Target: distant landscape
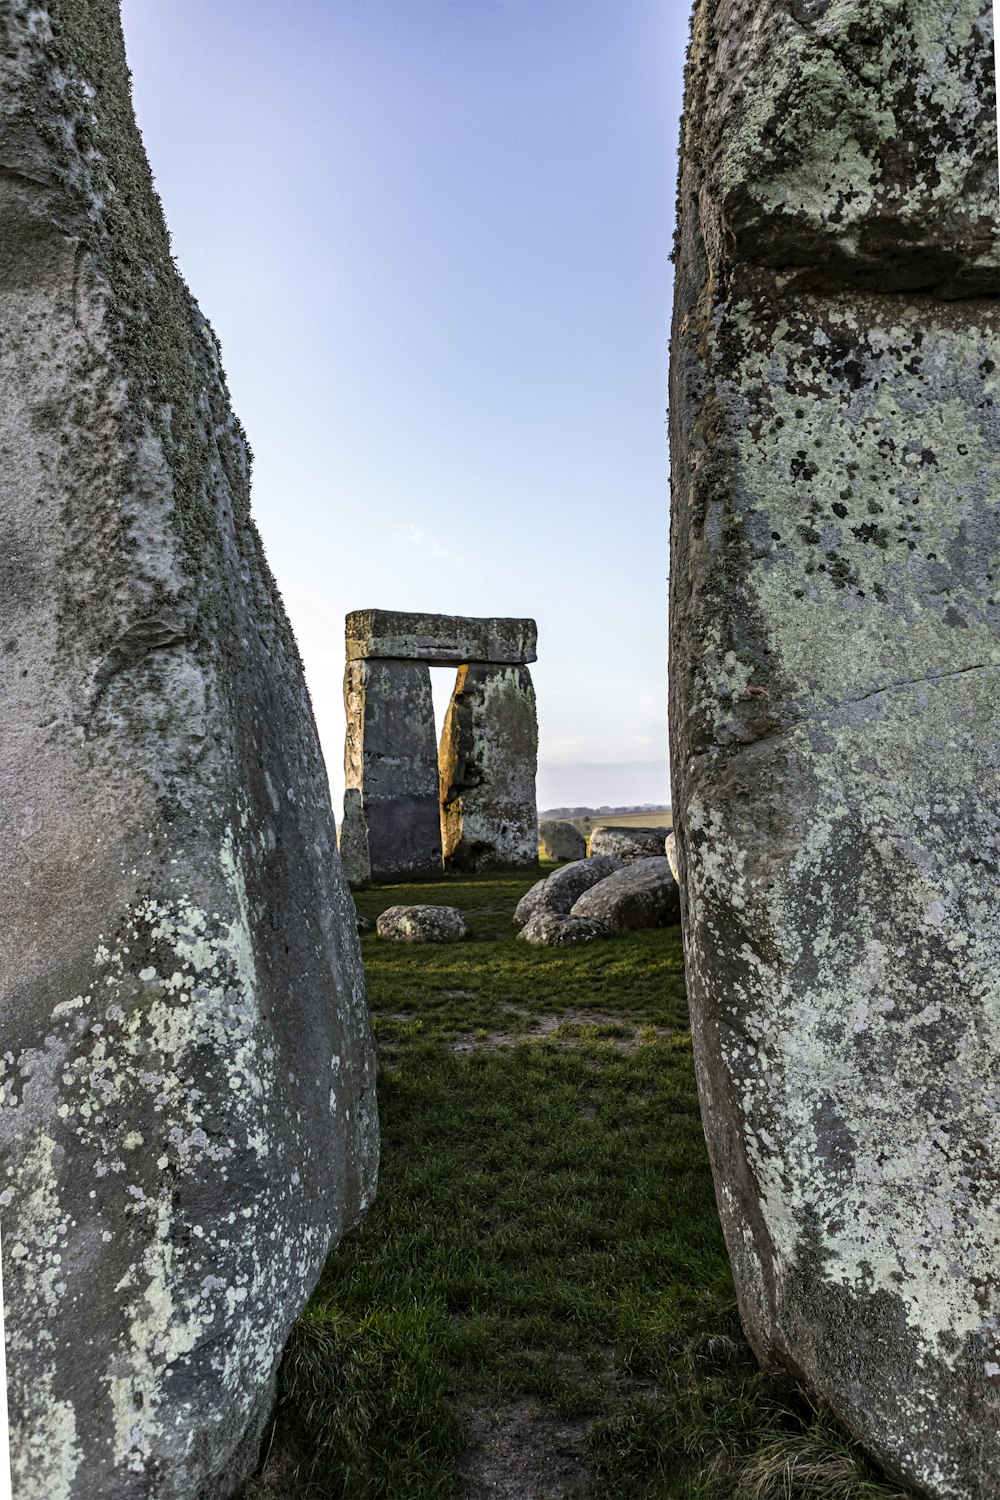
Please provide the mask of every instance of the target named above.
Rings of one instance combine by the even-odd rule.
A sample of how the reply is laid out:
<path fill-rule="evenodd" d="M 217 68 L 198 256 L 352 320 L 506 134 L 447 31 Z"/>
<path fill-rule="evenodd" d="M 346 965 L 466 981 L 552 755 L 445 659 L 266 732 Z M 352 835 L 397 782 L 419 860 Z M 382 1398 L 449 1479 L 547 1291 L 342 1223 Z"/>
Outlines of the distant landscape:
<path fill-rule="evenodd" d="M 581 832 L 590 832 L 605 825 L 672 828 L 672 810 L 668 805 L 644 804 L 638 806 L 620 807 L 601 806 L 596 808 L 580 806 L 551 809 L 539 812 L 539 820 L 564 819 L 579 825 Z"/>

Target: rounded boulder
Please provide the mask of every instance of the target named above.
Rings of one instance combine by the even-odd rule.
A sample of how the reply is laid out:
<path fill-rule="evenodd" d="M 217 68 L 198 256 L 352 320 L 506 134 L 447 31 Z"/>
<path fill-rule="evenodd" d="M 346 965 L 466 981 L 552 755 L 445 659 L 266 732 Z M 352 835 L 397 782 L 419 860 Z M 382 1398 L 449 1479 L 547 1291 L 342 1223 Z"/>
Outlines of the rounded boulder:
<path fill-rule="evenodd" d="M 391 906 L 377 918 L 376 932 L 379 937 L 407 943 L 458 941 L 466 935 L 466 924 L 461 912 L 454 907 L 416 904 Z"/>
<path fill-rule="evenodd" d="M 666 830 L 662 827 L 626 827 L 604 826 L 595 830 L 591 836 L 590 845 L 590 857 L 614 855 L 626 864 L 644 858 L 663 855 Z"/>
<path fill-rule="evenodd" d="M 665 926 L 679 920 L 680 910 L 678 887 L 667 858 L 661 855 L 636 860 L 610 875 L 583 893 L 571 908 L 571 915 L 597 921 L 612 933 Z"/>
<path fill-rule="evenodd" d="M 612 855 L 600 858 L 578 860 L 564 866 L 533 885 L 515 908 L 513 919 L 518 926 L 523 926 L 537 913 L 543 911 L 554 913 L 568 914 L 578 898 L 591 887 L 622 867 L 622 861 Z"/>

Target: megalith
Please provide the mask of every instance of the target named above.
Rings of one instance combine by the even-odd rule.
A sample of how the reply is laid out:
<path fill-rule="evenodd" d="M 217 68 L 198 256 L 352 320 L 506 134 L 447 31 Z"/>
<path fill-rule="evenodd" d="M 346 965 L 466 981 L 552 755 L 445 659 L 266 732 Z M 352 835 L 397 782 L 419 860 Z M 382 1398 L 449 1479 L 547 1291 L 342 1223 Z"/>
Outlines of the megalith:
<path fill-rule="evenodd" d="M 4 719 L 0 748 L 0 1202 L 13 1477 L 15 1500 L 220 1500 L 236 1493 L 256 1464 L 282 1348 L 334 1242 L 359 1217 L 374 1191 L 377 1151 L 373 1064 L 354 908 L 338 862 L 328 788 L 295 644 L 249 513 L 250 452 L 229 404 L 217 340 L 178 276 L 132 111 L 116 0 L 9 0 L 0 17 L 0 327 L 0 599 Z"/>
<path fill-rule="evenodd" d="M 537 628 L 531 619 L 464 617 L 363 609 L 349 614 L 346 623 L 345 710 L 346 714 L 344 819 L 341 828 L 341 848 L 352 885 L 441 873 L 443 860 L 457 868 L 516 867 L 538 863 L 538 836 L 536 803 L 537 729 L 534 692 L 527 664 L 536 659 Z M 458 679 L 437 750 L 429 672 L 431 666 L 458 666 Z"/>
<path fill-rule="evenodd" d="M 992 15 L 983 0 L 698 2 L 695 9 L 682 136 L 676 295 L 671 357 L 671 755 L 687 971 L 703 1115 L 744 1325 L 760 1357 L 789 1367 L 891 1471 L 924 1496 L 993 1498 L 1000 1466 L 1000 1185 L 1000 506 L 998 181 Z"/>
<path fill-rule="evenodd" d="M 538 863 L 538 826 L 535 789 L 537 766 L 537 719 L 534 689 L 527 666 L 474 664 L 461 667 L 443 727 L 439 760 L 443 854 L 446 866 L 463 869 L 532 867 Z"/>
<path fill-rule="evenodd" d="M 441 873 L 441 837 L 437 779 L 435 771 L 436 735 L 429 669 L 423 662 L 354 659 L 347 662 L 344 689 L 347 732 L 345 747 L 345 799 L 341 838 L 348 877 L 354 885 L 371 880 L 411 879 Z"/>

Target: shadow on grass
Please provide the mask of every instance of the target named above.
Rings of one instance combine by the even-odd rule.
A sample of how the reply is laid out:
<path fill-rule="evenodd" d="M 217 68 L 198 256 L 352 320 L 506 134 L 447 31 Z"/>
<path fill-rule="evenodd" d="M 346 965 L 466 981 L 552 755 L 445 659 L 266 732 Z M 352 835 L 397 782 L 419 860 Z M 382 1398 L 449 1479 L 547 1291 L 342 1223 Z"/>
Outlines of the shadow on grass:
<path fill-rule="evenodd" d="M 279 1408 L 264 1474 L 247 1492 L 257 1500 L 469 1500 L 496 1494 L 522 1500 L 577 1496 L 638 1500 L 909 1500 L 878 1477 L 835 1426 L 810 1409 L 790 1382 L 759 1371 L 739 1326 L 698 1112 L 678 929 L 634 934 L 573 949 L 545 950 L 515 941 L 512 908 L 535 877 L 490 874 L 360 893 L 358 910 L 371 919 L 400 900 L 458 905 L 467 916 L 470 937 L 459 945 L 406 945 L 363 939 L 374 1025 L 382 1060 L 379 1082 L 383 1151 L 378 1202 L 332 1257 L 287 1350 L 279 1381 Z"/>

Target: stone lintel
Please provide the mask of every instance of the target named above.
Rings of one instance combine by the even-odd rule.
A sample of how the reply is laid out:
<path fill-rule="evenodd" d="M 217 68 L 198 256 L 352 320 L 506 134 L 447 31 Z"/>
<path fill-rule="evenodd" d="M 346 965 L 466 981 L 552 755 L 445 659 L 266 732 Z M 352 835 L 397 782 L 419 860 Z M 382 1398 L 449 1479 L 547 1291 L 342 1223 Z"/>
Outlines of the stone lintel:
<path fill-rule="evenodd" d="M 346 652 L 348 661 L 371 658 L 413 660 L 433 665 L 459 665 L 469 663 L 524 664 L 536 661 L 537 628 L 534 620 L 523 618 L 476 618 L 370 609 L 351 612 L 346 619 Z"/>

